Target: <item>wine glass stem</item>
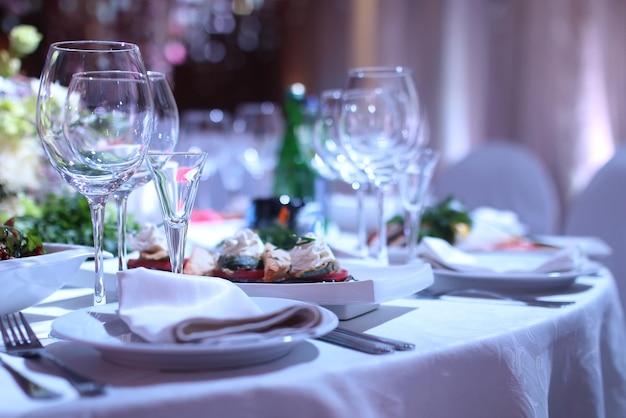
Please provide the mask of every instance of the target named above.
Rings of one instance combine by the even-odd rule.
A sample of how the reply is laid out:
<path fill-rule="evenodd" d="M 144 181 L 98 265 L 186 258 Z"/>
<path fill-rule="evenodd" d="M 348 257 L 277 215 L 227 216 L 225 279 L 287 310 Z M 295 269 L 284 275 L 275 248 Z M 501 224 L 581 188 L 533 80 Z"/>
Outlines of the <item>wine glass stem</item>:
<path fill-rule="evenodd" d="M 385 218 L 385 214 L 384 210 L 386 189 L 384 186 L 378 186 L 377 189 L 378 220 L 379 234 L 379 238 L 377 258 L 379 262 L 383 265 L 389 265 L 387 237 L 387 223 Z"/>
<path fill-rule="evenodd" d="M 118 249 L 118 271 L 124 271 L 127 267 L 126 263 L 127 253 L 126 235 L 127 227 L 127 203 L 130 192 L 126 191 L 121 191 L 117 190 L 113 195 L 116 203 L 117 221 Z"/>
<path fill-rule="evenodd" d="M 107 303 L 105 290 L 103 264 L 103 245 L 104 223 L 105 211 L 107 196 L 93 196 L 88 198 L 92 222 L 94 240 L 95 256 L 95 273 L 94 296 L 94 306 L 103 305 Z"/>
<path fill-rule="evenodd" d="M 170 257 L 170 261 L 173 273 L 183 274 L 184 259 L 186 236 L 187 235 L 188 223 L 174 224 L 165 221 L 164 228 L 167 235 Z"/>
<path fill-rule="evenodd" d="M 367 235 L 365 211 L 365 190 L 363 185 L 358 183 L 358 188 L 354 183 L 352 188 L 356 191 L 357 207 L 357 228 L 358 250 L 361 256 L 365 257 L 369 256 L 367 240 Z"/>
<path fill-rule="evenodd" d="M 417 252 L 419 231 L 420 229 L 421 211 L 407 211 L 406 215 L 409 221 L 406 223 L 408 231 L 405 230 L 405 234 L 407 238 L 408 242 L 408 247 L 407 262 L 411 262 L 417 260 Z"/>

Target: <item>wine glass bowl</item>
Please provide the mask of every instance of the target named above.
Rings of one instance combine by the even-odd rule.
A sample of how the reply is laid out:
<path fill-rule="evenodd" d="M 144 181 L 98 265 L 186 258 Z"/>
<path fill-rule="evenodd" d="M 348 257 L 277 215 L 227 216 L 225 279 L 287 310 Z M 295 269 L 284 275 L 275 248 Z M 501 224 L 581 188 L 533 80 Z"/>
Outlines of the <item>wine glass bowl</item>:
<path fill-rule="evenodd" d="M 98 195 L 111 193 L 129 180 L 143 161 L 148 140 L 145 133 L 152 125 L 152 106 L 150 92 L 145 75 L 136 72 L 120 71 L 96 71 L 75 73 L 70 83 L 63 111 L 64 116 L 62 126 L 64 140 L 55 142 L 56 147 L 49 147 L 51 162 L 69 184 L 85 195 Z"/>
<path fill-rule="evenodd" d="M 108 196 L 130 178 L 142 162 L 151 139 L 153 104 L 144 63 L 138 46 L 132 43 L 111 41 L 85 41 L 56 42 L 50 45 L 42 72 L 37 99 L 36 119 L 38 132 L 44 152 L 52 166 L 66 182 L 88 199 L 92 219 L 95 251 L 94 302 L 97 305 L 106 303 L 102 266 L 103 262 L 103 236 L 105 207 Z M 95 105 L 99 97 L 103 103 Z"/>
<path fill-rule="evenodd" d="M 233 140 L 233 118 L 229 111 L 217 108 L 211 109 L 189 109 L 183 112 L 182 117 L 180 142 L 177 148 L 180 151 L 203 151 L 208 153 L 201 179 L 206 183 L 199 186 L 196 202 L 196 206 L 202 209 L 217 209 L 220 202 L 214 196 L 215 177 L 219 172 L 222 184 L 228 193 L 239 191 L 243 187 L 245 170 L 239 159 L 239 144 Z"/>
<path fill-rule="evenodd" d="M 266 174 L 275 168 L 278 162 L 278 156 L 284 129 L 284 120 L 280 107 L 271 102 L 262 102 L 258 103 L 243 103 L 236 109 L 233 127 L 236 138 L 242 148 L 240 156 L 241 161 L 253 178 L 257 180 L 263 179 Z"/>

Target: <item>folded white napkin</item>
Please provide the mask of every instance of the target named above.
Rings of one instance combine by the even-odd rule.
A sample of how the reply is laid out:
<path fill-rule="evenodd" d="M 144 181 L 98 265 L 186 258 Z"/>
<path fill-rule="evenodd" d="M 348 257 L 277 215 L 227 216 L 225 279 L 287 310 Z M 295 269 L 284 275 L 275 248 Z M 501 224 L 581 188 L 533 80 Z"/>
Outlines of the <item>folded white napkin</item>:
<path fill-rule="evenodd" d="M 224 279 L 213 277 L 186 275 L 178 275 L 173 273 L 142 268 L 136 268 L 117 273 L 119 293 L 119 316 L 129 327 L 131 331 L 150 342 L 193 342 L 202 341 L 218 344 L 239 339 L 264 338 L 290 334 L 297 330 L 313 329 L 322 321 L 322 313 L 316 306 L 304 303 L 295 303 L 289 306 L 269 312 L 265 312 L 235 284 Z"/>
<path fill-rule="evenodd" d="M 419 252 L 422 258 L 432 263 L 437 267 L 463 272 L 507 273 L 522 272 L 545 273 L 570 271 L 580 267 L 584 263 L 585 257 L 578 248 L 567 248 L 546 256 L 533 258 L 512 256 L 498 265 L 496 265 L 491 261 L 463 251 L 451 245 L 443 239 L 432 237 L 424 237 L 420 243 Z"/>

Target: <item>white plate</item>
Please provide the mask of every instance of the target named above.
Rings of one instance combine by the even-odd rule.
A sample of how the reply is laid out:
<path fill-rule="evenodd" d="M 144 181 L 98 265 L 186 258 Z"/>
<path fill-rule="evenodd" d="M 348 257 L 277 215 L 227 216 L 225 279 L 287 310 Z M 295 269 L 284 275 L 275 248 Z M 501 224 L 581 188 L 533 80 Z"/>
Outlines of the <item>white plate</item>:
<path fill-rule="evenodd" d="M 580 267 L 570 271 L 545 273 L 523 272 L 463 272 L 434 268 L 435 282 L 433 288 L 439 290 L 465 288 L 475 288 L 510 291 L 521 293 L 551 292 L 565 289 L 573 284 L 577 277 L 595 273 L 602 267 L 597 262 L 587 261 Z M 481 263 L 489 262 L 508 265 L 520 264 L 520 260 L 528 260 L 528 262 L 536 263 L 538 259 L 548 257 L 544 252 L 504 252 L 473 253 L 473 257 L 479 258 Z"/>
<path fill-rule="evenodd" d="M 237 340 L 225 345 L 145 343 L 141 341 L 131 333 L 126 325 L 117 314 L 117 304 L 108 304 L 103 306 L 84 308 L 58 318 L 52 323 L 52 332 L 54 337 L 60 338 L 88 345 L 99 351 L 104 359 L 113 363 L 135 368 L 173 370 L 222 369 L 247 366 L 269 362 L 284 356 L 298 343 L 306 339 L 319 337 L 333 330 L 338 325 L 338 319 L 333 313 L 321 307 L 317 307 L 323 313 L 320 325 L 311 330 L 295 331 L 292 335 L 256 340 Z M 301 302 L 286 299 L 266 298 L 252 298 L 262 310 L 268 312 Z"/>
<path fill-rule="evenodd" d="M 342 319 L 348 319 L 366 311 L 367 306 L 375 307 L 381 303 L 413 294 L 432 285 L 434 278 L 432 270 L 429 264 L 423 262 L 407 265 L 394 265 L 386 267 L 382 267 L 363 260 L 339 259 L 340 267 L 347 269 L 356 280 L 340 282 L 304 283 L 238 283 L 239 287 L 243 289 L 249 296 L 260 297 L 276 297 L 293 299 L 318 304 L 326 307 L 336 313 Z M 358 304 L 364 308 L 345 310 L 348 304 L 355 308 Z"/>

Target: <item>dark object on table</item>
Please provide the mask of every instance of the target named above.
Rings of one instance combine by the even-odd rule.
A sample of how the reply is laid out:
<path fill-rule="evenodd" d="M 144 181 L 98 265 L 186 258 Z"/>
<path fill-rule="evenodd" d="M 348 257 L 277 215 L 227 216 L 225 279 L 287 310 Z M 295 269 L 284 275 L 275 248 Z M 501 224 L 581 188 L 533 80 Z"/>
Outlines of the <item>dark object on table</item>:
<path fill-rule="evenodd" d="M 299 210 L 305 205 L 300 199 L 285 199 L 276 197 L 264 198 L 254 199 L 249 206 L 246 216 L 246 221 L 247 227 L 256 230 L 277 224 L 288 228 L 295 231 L 297 228 L 297 217 Z"/>

